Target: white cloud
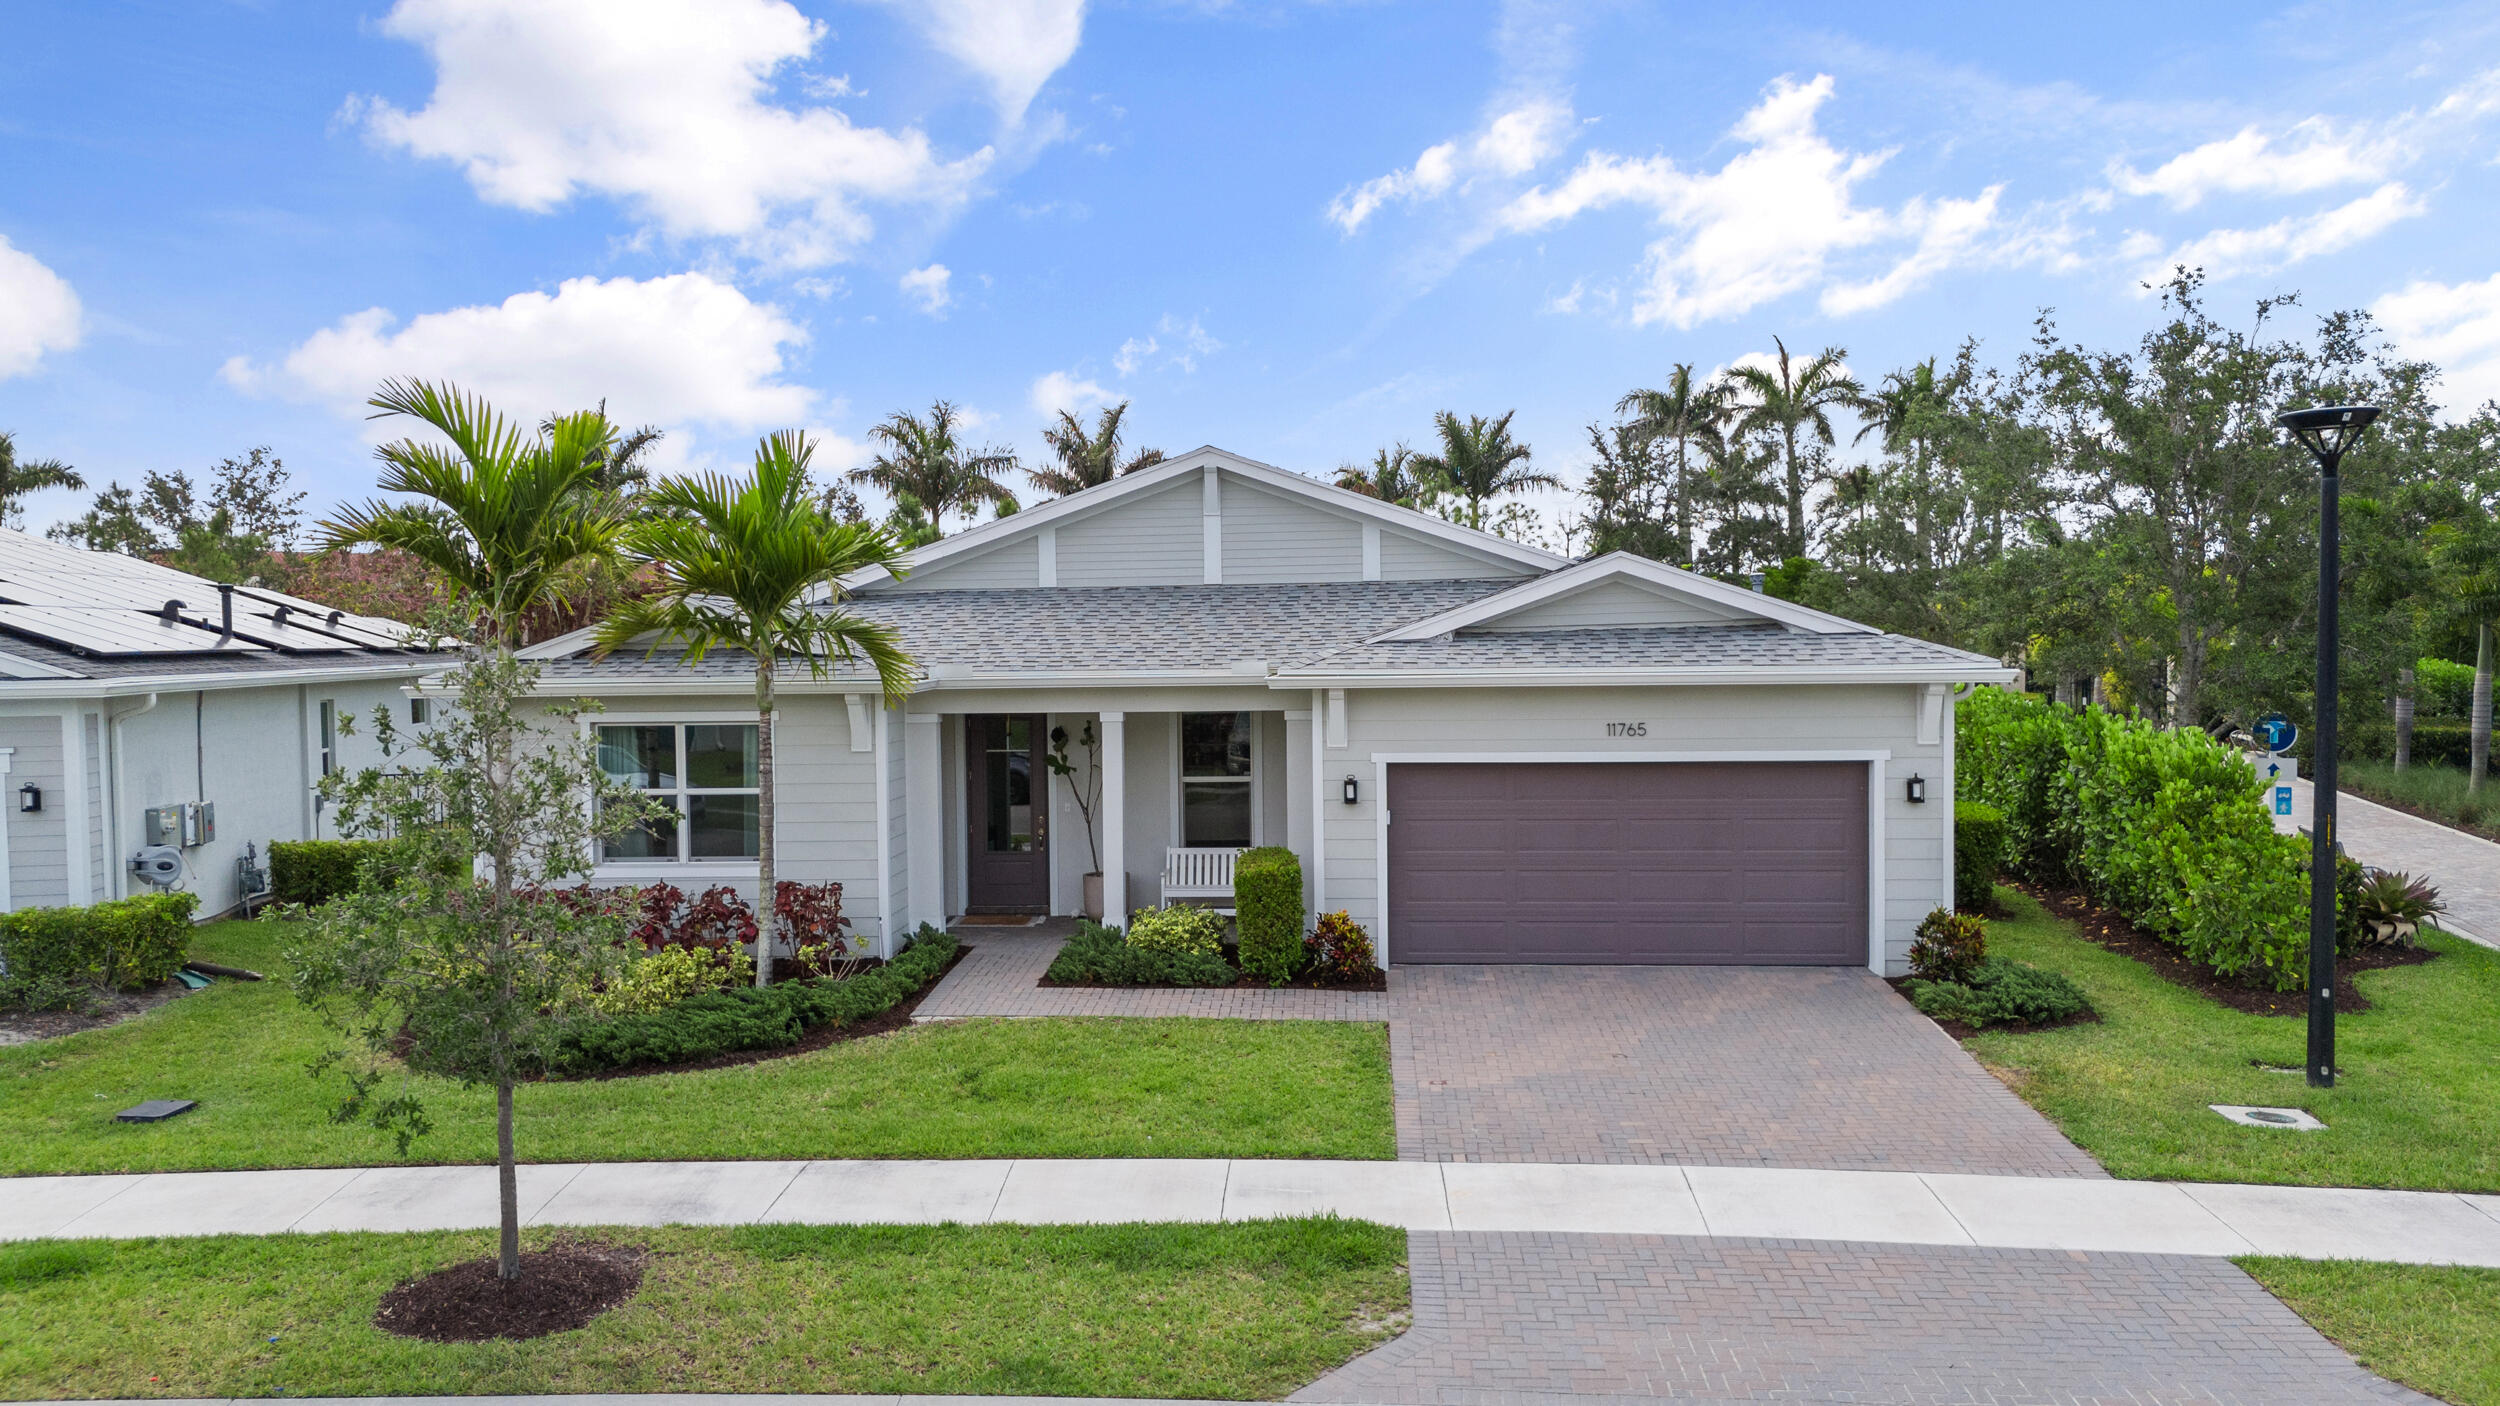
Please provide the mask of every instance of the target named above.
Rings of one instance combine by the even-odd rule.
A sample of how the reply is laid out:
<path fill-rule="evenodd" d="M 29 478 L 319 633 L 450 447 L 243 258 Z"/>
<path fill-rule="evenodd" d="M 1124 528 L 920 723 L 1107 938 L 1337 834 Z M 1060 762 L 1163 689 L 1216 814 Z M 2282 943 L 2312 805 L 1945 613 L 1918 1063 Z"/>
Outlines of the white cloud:
<path fill-rule="evenodd" d="M 691 272 L 643 280 L 568 279 L 554 294 L 527 291 L 500 302 L 420 315 L 401 326 L 385 308 L 360 311 L 313 335 L 271 365 L 232 358 L 220 374 L 239 389 L 327 403 L 346 414 L 363 414 L 364 401 L 386 377 L 445 379 L 485 396 L 508 415 L 533 425 L 543 415 L 588 407 L 605 398 L 613 415 L 627 423 L 696 424 L 744 433 L 806 423 L 815 407 L 816 393 L 785 380 L 784 349 L 805 342 L 806 333 L 782 312 L 704 274 Z M 661 446 L 681 462 L 688 442 L 673 433 Z"/>
<path fill-rule="evenodd" d="M 2286 217 L 2263 227 L 2217 229 L 2183 243 L 2141 271 L 2145 281 L 2159 284 L 2178 266 L 2203 269 L 2211 279 L 2271 272 L 2313 257 L 2334 253 L 2380 233 L 2399 221 L 2426 213 L 2428 207 L 2401 182 L 2390 182 L 2344 205 L 2306 215 Z"/>
<path fill-rule="evenodd" d="M 1341 192 L 1331 203 L 1326 214 L 1350 235 L 1386 206 L 1437 198 L 1463 188 L 1472 176 L 1517 178 L 1528 174 L 1561 151 L 1574 125 L 1570 105 L 1548 95 L 1523 99 L 1492 116 L 1471 139 L 1442 142 L 1425 149 L 1413 163 Z"/>
<path fill-rule="evenodd" d="M 2160 198 L 2176 209 L 2188 209 L 2215 195 L 2283 196 L 2378 182 L 2417 160 L 2431 147 L 2454 143 L 2473 123 L 2500 111 L 2500 69 L 2479 74 L 2426 110 L 2412 109 L 2377 122 L 2352 123 L 2315 115 L 2274 133 L 2255 125 L 2187 150 L 2145 173 L 2122 161 L 2110 164 L 2110 184 L 2123 195 Z"/>
<path fill-rule="evenodd" d="M 950 285 L 951 272 L 945 265 L 934 263 L 923 268 L 906 271 L 899 280 L 899 290 L 918 304 L 920 311 L 934 317 L 941 316 L 952 301 Z"/>
<path fill-rule="evenodd" d="M 1206 332 L 1196 316 L 1184 322 L 1172 314 L 1164 314 L 1151 334 L 1125 339 L 1112 360 L 1119 377 L 1127 378 L 1156 364 L 1194 374 L 1200 360 L 1223 349 L 1224 344 Z"/>
<path fill-rule="evenodd" d="M 931 44 L 987 81 L 1003 117 L 1010 123 L 1020 122 L 1044 83 L 1073 57 L 1081 39 L 1086 0 L 901 0 Z"/>
<path fill-rule="evenodd" d="M 2442 398 L 2454 410 L 2470 412 L 2487 401 L 2500 400 L 2500 273 L 2485 280 L 2449 285 L 2423 279 L 2382 297 L 2370 310 L 2404 355 L 2438 364 L 2443 370 Z"/>
<path fill-rule="evenodd" d="M 1594 151 L 1559 185 L 1535 187 L 1515 198 L 1500 215 L 1504 228 L 1524 234 L 1564 224 L 1587 212 L 1624 204 L 1647 207 L 1667 233 L 1646 247 L 1633 321 L 1682 327 L 1737 315 L 1789 293 L 1822 285 L 1826 312 L 1856 312 L 1888 303 L 1949 266 L 1994 256 L 1996 187 L 1967 200 L 1914 198 L 1893 210 L 1858 204 L 1855 189 L 1882 166 L 1890 152 L 1854 153 L 1837 148 L 1817 130 L 1816 112 L 1834 93 L 1833 79 L 1824 74 L 1806 83 L 1780 78 L 1731 131 L 1744 148 L 1717 171 L 1687 171 L 1665 156 L 1634 158 Z M 1836 281 L 1835 264 L 1852 253 L 1905 244 L 1910 248 L 1882 274 L 1856 281 Z"/>
<path fill-rule="evenodd" d="M 81 341 L 83 326 L 82 304 L 69 283 L 31 255 L 15 248 L 5 237 L 0 237 L 0 379 L 32 372 L 46 353 L 74 348 Z"/>
<path fill-rule="evenodd" d="M 1036 379 L 1031 388 L 1029 402 L 1036 412 L 1048 416 L 1063 410 L 1079 414 L 1123 399 L 1091 379 L 1084 379 L 1065 371 L 1052 371 Z"/>
<path fill-rule="evenodd" d="M 435 89 L 424 107 L 410 113 L 379 99 L 354 100 L 349 107 L 376 141 L 421 157 L 458 163 L 481 199 L 546 212 L 585 190 L 624 201 L 673 239 L 727 239 L 747 255 L 794 267 L 832 263 L 869 238 L 874 226 L 864 207 L 878 202 L 948 208 L 963 201 L 994 158 L 990 147 L 953 161 L 939 159 L 922 132 L 858 126 L 834 107 L 773 102 L 776 76 L 809 60 L 826 30 L 783 0 L 400 0 L 382 22 L 385 32 L 425 48 L 437 68 Z"/>

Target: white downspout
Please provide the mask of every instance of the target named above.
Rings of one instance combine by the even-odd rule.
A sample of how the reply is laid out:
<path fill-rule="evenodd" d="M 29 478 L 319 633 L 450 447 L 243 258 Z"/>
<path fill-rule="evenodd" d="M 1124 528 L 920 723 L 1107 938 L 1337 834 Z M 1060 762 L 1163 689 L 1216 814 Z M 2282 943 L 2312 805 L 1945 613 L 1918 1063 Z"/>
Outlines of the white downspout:
<path fill-rule="evenodd" d="M 124 802 L 121 727 L 126 720 L 153 710 L 158 705 L 159 693 L 150 690 L 138 706 L 109 714 L 106 735 L 108 778 L 106 802 L 108 892 L 115 898 L 127 897 L 127 867 L 121 860 L 117 846 L 127 838 L 121 828 L 124 817 Z"/>

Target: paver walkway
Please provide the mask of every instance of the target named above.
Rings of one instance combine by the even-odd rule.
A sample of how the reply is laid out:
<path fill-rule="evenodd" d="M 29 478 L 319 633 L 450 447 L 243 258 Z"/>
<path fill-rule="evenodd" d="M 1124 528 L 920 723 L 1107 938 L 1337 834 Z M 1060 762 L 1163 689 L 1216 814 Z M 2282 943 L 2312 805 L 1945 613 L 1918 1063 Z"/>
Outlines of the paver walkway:
<path fill-rule="evenodd" d="M 1217 1222 L 1331 1212 L 1415 1230 L 1724 1237 L 2216 1256 L 2253 1253 L 2500 1266 L 2500 1196 L 2345 1189 L 1695 1166 L 1115 1159 L 1106 1160 L 717 1162 L 524 1165 L 518 1178 L 524 1220 L 539 1225 Z M 384 1167 L 0 1179 L 0 1239 L 461 1229 L 497 1222 L 493 1167 Z"/>
<path fill-rule="evenodd" d="M 1871 972 L 1843 968 L 1434 966 L 1395 969 L 1391 1039 L 1400 1155 L 1424 1160 L 1661 1163 L 1867 1169 L 2098 1178 L 2102 1169 Z"/>
<path fill-rule="evenodd" d="M 2451 911 L 2442 926 L 2486 946 L 2500 946 L 2500 845 L 2339 790 L 2336 810 L 2340 840 L 2347 854 L 2363 863 L 2427 877 L 2439 886 Z M 2308 781 L 2294 780 L 2293 815 L 2273 817 L 2278 832 L 2292 833 L 2309 827 L 2315 789 Z"/>
<path fill-rule="evenodd" d="M 986 1017 L 1099 1016 L 1384 1021 L 1389 1017 L 1389 998 L 1385 993 L 1224 988 L 1210 989 L 1042 987 L 1038 984 L 1067 934 L 1048 930 L 965 928 L 957 933 L 974 948 L 919 1005 L 913 1017 L 921 1022 Z"/>
<path fill-rule="evenodd" d="M 1788 1241 L 1419 1233 L 1410 1237 L 1415 1329 L 1293 1395 L 1291 1401 L 1413 1403 L 1417 1406 L 1545 1406 L 1569 1395 L 1713 1401 L 1816 1401 L 2043 1406 L 2201 1402 L 2280 1406 L 2296 1403 L 2432 1401 L 2374 1377 L 2227 1261 L 2166 1256 L 2072 1254 L 2041 1250 L 1906 1248 Z"/>

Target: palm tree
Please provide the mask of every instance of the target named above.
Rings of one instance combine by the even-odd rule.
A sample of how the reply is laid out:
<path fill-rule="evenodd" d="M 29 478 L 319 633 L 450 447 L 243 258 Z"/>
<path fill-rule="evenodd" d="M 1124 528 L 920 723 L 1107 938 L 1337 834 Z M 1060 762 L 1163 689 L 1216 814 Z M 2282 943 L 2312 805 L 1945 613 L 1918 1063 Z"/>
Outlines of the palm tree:
<path fill-rule="evenodd" d="M 827 517 L 810 491 L 806 469 L 814 446 L 795 429 L 765 438 L 756 451 L 752 477 L 740 483 L 712 473 L 666 481 L 643 495 L 653 512 L 627 529 L 626 547 L 655 568 L 659 586 L 653 594 L 623 604 L 598 627 L 596 650 L 601 656 L 642 636 L 684 647 L 690 665 L 715 646 L 744 650 L 755 663 L 759 834 L 756 985 L 769 984 L 776 933 L 774 694 L 775 665 L 783 657 L 803 660 L 819 678 L 835 663 L 862 660 L 874 667 L 887 698 L 900 698 L 910 689 L 912 664 L 891 627 L 862 619 L 842 608 L 844 579 L 876 567 L 900 574 L 902 550 L 881 528 Z"/>
<path fill-rule="evenodd" d="M 86 486 L 84 478 L 67 464 L 53 459 L 23 461 L 18 456 L 13 433 L 0 430 L 0 523 L 14 520 L 22 511 L 22 499 L 31 493 L 57 487 L 83 491 Z"/>
<path fill-rule="evenodd" d="M 1786 531 L 1780 554 L 1783 558 L 1806 554 L 1805 502 L 1807 493 L 1806 468 L 1799 441 L 1801 431 L 1809 431 L 1816 442 L 1827 447 L 1836 443 L 1829 413 L 1835 409 L 1861 409 L 1867 401 L 1861 385 L 1844 371 L 1845 348 L 1826 348 L 1801 367 L 1794 366 L 1784 343 L 1776 337 L 1777 369 L 1739 365 L 1727 372 L 1733 398 L 1734 431 L 1741 436 L 1764 430 L 1775 435 L 1781 445 L 1785 482 Z"/>
<path fill-rule="evenodd" d="M 585 411 L 555 418 L 529 439 L 484 400 L 444 383 L 393 379 L 368 402 L 381 418 L 404 415 L 428 425 L 450 444 L 403 439 L 376 449 L 385 466 L 378 487 L 430 501 L 413 504 L 370 501 L 342 508 L 335 520 L 322 523 L 320 549 L 326 553 L 366 544 L 406 551 L 439 571 L 471 603 L 491 641 L 507 649 L 520 642 L 523 618 L 539 606 L 566 607 L 567 569 L 615 557 L 622 525 L 612 498 L 596 491 L 598 476 L 612 449 L 615 431 L 601 413 Z"/>
<path fill-rule="evenodd" d="M 1918 521 L 1914 523 L 1921 560 L 1931 568 L 1935 563 L 1935 545 L 1931 515 L 1934 505 L 1927 486 L 1935 421 L 1951 388 L 1938 378 L 1933 356 L 1904 371 L 1887 372 L 1883 388 L 1864 398 L 1859 407 L 1868 418 L 1853 440 L 1853 445 L 1875 434 L 1886 452 L 1907 457 L 1911 469 L 1912 491 Z"/>
<path fill-rule="evenodd" d="M 1044 429 L 1043 436 L 1059 460 L 1058 467 L 1023 470 L 1037 488 L 1053 497 L 1064 497 L 1161 462 L 1165 457 L 1161 449 L 1143 448 L 1123 461 L 1121 454 L 1122 426 L 1131 402 L 1124 401 L 1098 411 L 1096 427 L 1090 434 L 1072 411 L 1059 410 L 1057 425 Z"/>
<path fill-rule="evenodd" d="M 1431 495 L 1431 487 L 1414 472 L 1416 455 L 1409 446 L 1402 442 L 1392 447 L 1377 450 L 1371 465 L 1341 464 L 1336 473 L 1334 486 L 1401 506 L 1418 507 Z"/>
<path fill-rule="evenodd" d="M 1524 467 L 1532 455 L 1530 447 L 1511 438 L 1509 427 L 1515 411 L 1507 411 L 1495 420 L 1473 415 L 1463 422 L 1453 413 L 1446 410 L 1435 415 L 1435 425 L 1441 441 L 1440 453 L 1413 456 L 1412 466 L 1420 477 L 1465 501 L 1464 525 L 1482 529 L 1485 503 L 1496 496 L 1535 487 L 1562 487 L 1558 477 Z"/>
<path fill-rule="evenodd" d="M 1724 386 L 1697 381 L 1691 363 L 1676 363 L 1663 389 L 1636 389 L 1619 400 L 1617 414 L 1632 414 L 1638 427 L 1653 439 L 1671 439 L 1675 445 L 1676 533 L 1683 550 L 1682 564 L 1690 565 L 1695 558 L 1692 476 L 1687 462 L 1690 441 L 1716 434 L 1729 413 Z"/>
<path fill-rule="evenodd" d="M 2449 610 L 2473 624 L 2476 633 L 2477 655 L 2470 702 L 2468 791 L 2479 792 L 2488 775 L 2493 717 L 2493 621 L 2500 616 L 2500 521 L 2487 510 L 2474 509 L 2467 519 L 2437 524 L 2433 527 L 2431 559 L 2448 597 Z"/>
<path fill-rule="evenodd" d="M 958 408 L 939 399 L 925 418 L 899 410 L 869 431 L 870 438 L 886 446 L 888 451 L 849 475 L 853 481 L 870 483 L 895 499 L 908 495 L 928 513 L 931 523 L 941 531 L 948 513 L 962 513 L 968 520 L 985 502 L 1004 512 L 1014 512 L 1018 502 L 997 476 L 1019 467 L 1013 453 L 993 448 L 974 453 L 957 439 Z"/>

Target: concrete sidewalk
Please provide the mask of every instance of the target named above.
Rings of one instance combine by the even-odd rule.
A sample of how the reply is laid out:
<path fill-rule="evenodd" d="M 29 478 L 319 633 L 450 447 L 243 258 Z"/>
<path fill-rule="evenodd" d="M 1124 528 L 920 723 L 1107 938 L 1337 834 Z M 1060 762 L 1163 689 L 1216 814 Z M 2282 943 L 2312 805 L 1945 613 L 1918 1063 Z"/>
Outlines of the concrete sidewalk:
<path fill-rule="evenodd" d="M 1997 1176 L 1690 1166 L 1135 1159 L 1090 1161 L 835 1161 L 531 1165 L 519 1169 L 523 1219 L 532 1225 L 1217 1222 L 1330 1212 L 1416 1230 L 1684 1236 L 2210 1256 L 2255 1254 L 2500 1267 L 2500 1195 Z M 395 1167 L 0 1179 L 0 1239 L 462 1229 L 496 1223 L 492 1167 Z"/>
<path fill-rule="evenodd" d="M 2338 790 L 2337 810 L 2338 834 L 2346 854 L 2366 864 L 2428 878 L 2439 887 L 2450 910 L 2440 925 L 2449 931 L 2485 946 L 2500 946 L 2500 844 Z M 2293 814 L 2273 817 L 2278 832 L 2292 833 L 2309 828 L 2315 788 L 2307 780 L 2294 780 Z"/>

